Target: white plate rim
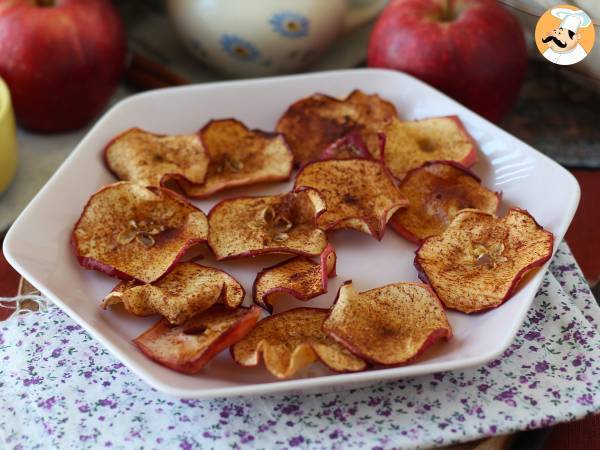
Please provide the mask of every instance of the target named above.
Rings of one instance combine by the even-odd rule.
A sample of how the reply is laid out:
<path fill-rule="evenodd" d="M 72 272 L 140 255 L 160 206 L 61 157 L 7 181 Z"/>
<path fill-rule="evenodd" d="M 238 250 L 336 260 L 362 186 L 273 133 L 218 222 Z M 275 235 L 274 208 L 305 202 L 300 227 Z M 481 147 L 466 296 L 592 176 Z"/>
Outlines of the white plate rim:
<path fill-rule="evenodd" d="M 451 362 L 439 362 L 421 366 L 411 365 L 351 373 L 332 374 L 325 377 L 318 377 L 277 381 L 266 383 L 218 388 L 208 390 L 179 388 L 170 384 L 161 382 L 128 357 L 127 353 L 116 348 L 109 342 L 75 310 L 46 288 L 43 283 L 14 256 L 15 244 L 14 236 L 19 225 L 36 206 L 40 198 L 67 169 L 81 148 L 85 147 L 87 141 L 104 122 L 118 109 L 141 98 L 152 96 L 168 95 L 174 91 L 189 90 L 200 87 L 208 89 L 216 85 L 248 85 L 331 76 L 342 76 L 360 71 L 366 74 L 389 73 L 406 78 L 431 90 L 436 94 L 455 104 L 458 110 L 467 111 L 495 128 L 495 132 L 504 137 L 519 141 L 525 150 L 536 154 L 562 170 L 575 189 L 573 196 L 563 215 L 566 219 L 565 233 L 575 213 L 580 199 L 580 190 L 578 182 L 572 174 L 542 153 L 478 115 L 434 88 L 407 74 L 384 69 L 365 68 L 361 69 L 338 70 L 244 80 L 224 81 L 166 88 L 133 95 L 117 103 L 106 112 L 89 131 L 59 168 L 18 217 L 6 234 L 3 245 L 3 251 L 6 259 L 16 270 L 43 294 L 64 311 L 147 384 L 165 394 L 180 398 L 208 399 L 217 397 L 250 396 L 314 389 L 333 390 L 332 386 L 339 382 L 348 386 L 344 389 L 350 389 L 357 384 L 361 385 L 386 380 L 461 369 L 481 365 L 501 355 L 512 342 L 529 308 L 523 308 L 503 342 L 492 351 L 473 357 Z M 534 281 L 537 290 L 550 263 L 551 259 L 534 275 Z M 564 236 L 555 236 L 553 254 Z M 533 296 L 529 301 L 529 306 L 533 300 Z"/>

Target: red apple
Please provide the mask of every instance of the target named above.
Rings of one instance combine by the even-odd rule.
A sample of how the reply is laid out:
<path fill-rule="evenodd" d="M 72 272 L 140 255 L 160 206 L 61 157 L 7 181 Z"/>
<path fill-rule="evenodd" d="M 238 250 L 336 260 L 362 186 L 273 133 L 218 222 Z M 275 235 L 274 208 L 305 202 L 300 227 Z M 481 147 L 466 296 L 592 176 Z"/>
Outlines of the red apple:
<path fill-rule="evenodd" d="M 492 0 L 392 0 L 382 13 L 371 34 L 368 52 L 368 66 L 381 67 L 403 71 L 419 78 L 444 92 L 490 120 L 498 121 L 507 113 L 515 101 L 527 68 L 527 53 L 523 33 L 518 22 L 508 11 Z"/>
<path fill-rule="evenodd" d="M 126 48 L 123 28 L 118 14 L 109 0 L 0 0 L 0 76 L 4 78 L 10 89 L 18 122 L 26 128 L 46 132 L 67 130 L 83 126 L 102 111 L 115 89 L 124 67 Z"/>

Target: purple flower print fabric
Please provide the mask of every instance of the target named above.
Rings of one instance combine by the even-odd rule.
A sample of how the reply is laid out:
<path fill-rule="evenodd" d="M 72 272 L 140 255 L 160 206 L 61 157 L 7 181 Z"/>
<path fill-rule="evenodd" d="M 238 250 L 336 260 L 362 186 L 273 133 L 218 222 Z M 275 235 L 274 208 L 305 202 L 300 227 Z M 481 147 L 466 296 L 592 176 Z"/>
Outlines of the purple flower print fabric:
<path fill-rule="evenodd" d="M 600 411 L 600 340 L 598 329 L 600 311 L 567 246 L 563 242 L 557 253 L 524 323 L 515 340 L 501 357 L 477 368 L 398 380 L 347 391 L 324 394 L 267 396 L 262 397 L 204 400 L 184 400 L 165 396 L 148 387 L 106 351 L 57 307 L 0 324 L 0 448 L 15 449 L 170 449 L 249 448 L 253 449 L 298 448 L 332 449 L 423 448 L 460 442 L 491 435 L 544 426 L 575 419 Z"/>

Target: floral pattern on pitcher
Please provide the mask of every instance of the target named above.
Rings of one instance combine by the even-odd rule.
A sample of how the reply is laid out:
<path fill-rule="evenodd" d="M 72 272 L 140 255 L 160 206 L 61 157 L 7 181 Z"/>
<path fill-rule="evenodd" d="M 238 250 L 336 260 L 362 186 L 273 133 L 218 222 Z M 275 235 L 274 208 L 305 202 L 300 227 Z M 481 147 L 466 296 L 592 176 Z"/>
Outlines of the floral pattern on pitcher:
<path fill-rule="evenodd" d="M 258 60 L 261 55 L 260 51 L 250 42 L 236 35 L 223 35 L 220 41 L 224 51 L 237 60 L 245 62 L 253 62 Z"/>
<path fill-rule="evenodd" d="M 298 13 L 285 11 L 285 12 L 276 13 L 271 18 L 269 22 L 271 25 L 273 30 L 284 37 L 293 38 L 298 38 L 308 36 L 309 32 L 309 20 L 304 16 Z"/>

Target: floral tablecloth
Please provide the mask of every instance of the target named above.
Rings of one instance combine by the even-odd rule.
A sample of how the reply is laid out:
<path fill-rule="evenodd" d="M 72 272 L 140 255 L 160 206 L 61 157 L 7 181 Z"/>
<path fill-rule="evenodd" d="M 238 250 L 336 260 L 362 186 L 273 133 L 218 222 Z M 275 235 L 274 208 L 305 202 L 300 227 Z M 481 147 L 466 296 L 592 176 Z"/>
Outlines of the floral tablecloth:
<path fill-rule="evenodd" d="M 0 447 L 9 449 L 132 448 L 146 449 L 245 448 L 420 448 L 460 442 L 521 429 L 547 426 L 557 422 L 573 420 L 600 410 L 600 311 L 567 246 L 562 243 L 526 320 L 513 343 L 500 358 L 478 368 L 410 378 L 338 393 L 192 401 L 168 397 L 150 388 L 110 355 L 80 327 L 56 307 L 50 307 L 46 312 L 29 314 L 0 325 Z"/>

